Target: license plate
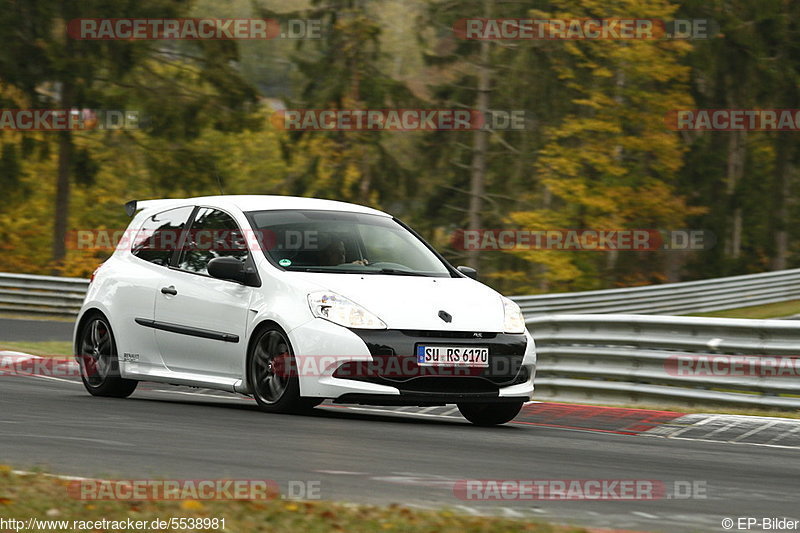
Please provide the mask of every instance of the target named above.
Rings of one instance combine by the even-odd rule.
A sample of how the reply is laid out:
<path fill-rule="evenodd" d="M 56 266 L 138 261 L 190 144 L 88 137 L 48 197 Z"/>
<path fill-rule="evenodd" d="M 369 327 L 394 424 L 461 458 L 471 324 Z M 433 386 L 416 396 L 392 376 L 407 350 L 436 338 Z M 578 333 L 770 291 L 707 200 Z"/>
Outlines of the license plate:
<path fill-rule="evenodd" d="M 459 346 L 426 346 L 422 345 L 417 347 L 417 361 L 420 366 L 455 366 L 478 367 L 488 367 L 489 348 L 485 347 Z"/>

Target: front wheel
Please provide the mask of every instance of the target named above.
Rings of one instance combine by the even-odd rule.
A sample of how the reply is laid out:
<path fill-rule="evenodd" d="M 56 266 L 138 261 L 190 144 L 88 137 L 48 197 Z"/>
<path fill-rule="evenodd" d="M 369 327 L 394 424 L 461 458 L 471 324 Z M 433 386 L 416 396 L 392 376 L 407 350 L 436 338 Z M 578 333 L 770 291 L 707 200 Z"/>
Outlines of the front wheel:
<path fill-rule="evenodd" d="M 86 321 L 81 330 L 77 356 L 82 381 L 87 391 L 94 396 L 125 398 L 131 395 L 137 387 L 138 381 L 125 379 L 120 376 L 119 364 L 116 345 L 113 333 L 106 318 L 100 314 L 96 314 Z"/>
<path fill-rule="evenodd" d="M 462 415 L 469 421 L 478 426 L 491 426 L 503 424 L 514 419 L 520 411 L 524 402 L 514 402 L 512 403 L 459 403 L 457 406 Z"/>
<path fill-rule="evenodd" d="M 310 409 L 322 402 L 316 398 L 300 398 L 299 382 L 292 348 L 285 333 L 274 325 L 264 329 L 257 333 L 248 358 L 248 381 L 254 397 L 261 410 L 276 413 L 301 412 Z"/>

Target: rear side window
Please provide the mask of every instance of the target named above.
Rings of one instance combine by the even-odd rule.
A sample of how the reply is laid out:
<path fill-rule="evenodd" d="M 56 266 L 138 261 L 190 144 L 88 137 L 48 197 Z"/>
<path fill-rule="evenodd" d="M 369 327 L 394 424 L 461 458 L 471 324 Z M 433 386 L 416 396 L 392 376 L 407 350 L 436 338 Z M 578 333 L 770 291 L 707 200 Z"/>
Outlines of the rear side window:
<path fill-rule="evenodd" d="M 173 254 L 178 248 L 180 237 L 188 219 L 194 208 L 190 206 L 165 211 L 148 217 L 144 222 L 133 242 L 131 251 L 134 256 L 157 265 L 168 266 Z"/>
<path fill-rule="evenodd" d="M 201 208 L 197 213 L 185 240 L 178 265 L 179 269 L 195 273 L 207 274 L 207 265 L 210 260 L 219 257 L 232 256 L 244 262 L 247 258 L 249 253 L 244 236 L 234 219 L 226 213 L 217 209 L 207 208 Z"/>

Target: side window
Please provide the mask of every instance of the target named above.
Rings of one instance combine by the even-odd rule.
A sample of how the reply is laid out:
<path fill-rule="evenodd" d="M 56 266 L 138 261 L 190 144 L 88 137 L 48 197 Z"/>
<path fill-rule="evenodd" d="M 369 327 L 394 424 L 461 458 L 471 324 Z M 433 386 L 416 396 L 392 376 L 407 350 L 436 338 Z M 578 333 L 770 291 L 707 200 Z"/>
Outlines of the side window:
<path fill-rule="evenodd" d="M 232 256 L 244 262 L 249 254 L 244 236 L 231 216 L 222 211 L 210 208 L 200 208 L 191 227 L 183 247 L 179 261 L 178 268 L 186 271 L 203 274 L 207 274 L 207 265 L 210 260 L 219 257 Z"/>
<path fill-rule="evenodd" d="M 178 245 L 181 233 L 194 207 L 188 206 L 162 212 L 147 218 L 138 232 L 132 244 L 132 254 L 139 258 L 152 263 L 168 267 L 172 256 Z"/>

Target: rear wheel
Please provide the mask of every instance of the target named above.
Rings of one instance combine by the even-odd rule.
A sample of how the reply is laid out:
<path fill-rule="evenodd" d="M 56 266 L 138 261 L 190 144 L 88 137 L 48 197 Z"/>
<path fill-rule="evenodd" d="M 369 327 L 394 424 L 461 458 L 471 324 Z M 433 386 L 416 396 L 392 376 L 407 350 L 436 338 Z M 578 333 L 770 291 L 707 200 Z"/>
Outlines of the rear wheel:
<path fill-rule="evenodd" d="M 323 401 L 319 399 L 300 397 L 299 382 L 292 348 L 285 333 L 275 325 L 257 332 L 248 359 L 248 380 L 254 397 L 261 410 L 276 413 L 299 412 L 311 409 Z"/>
<path fill-rule="evenodd" d="M 95 396 L 115 397 L 122 398 L 130 396 L 138 385 L 138 381 L 121 378 L 116 345 L 113 333 L 106 318 L 99 314 L 95 314 L 84 323 L 79 336 L 78 356 L 81 378 L 86 389 L 89 393 Z"/>
<path fill-rule="evenodd" d="M 524 402 L 515 402 L 511 403 L 461 403 L 457 404 L 458 409 L 465 418 L 474 424 L 480 426 L 490 426 L 503 424 L 514 419 L 520 411 Z"/>

